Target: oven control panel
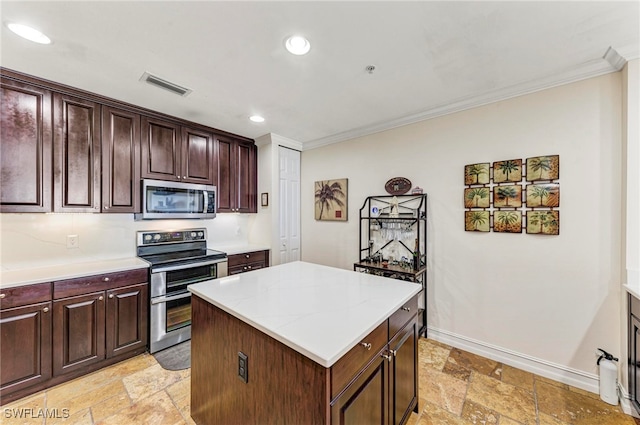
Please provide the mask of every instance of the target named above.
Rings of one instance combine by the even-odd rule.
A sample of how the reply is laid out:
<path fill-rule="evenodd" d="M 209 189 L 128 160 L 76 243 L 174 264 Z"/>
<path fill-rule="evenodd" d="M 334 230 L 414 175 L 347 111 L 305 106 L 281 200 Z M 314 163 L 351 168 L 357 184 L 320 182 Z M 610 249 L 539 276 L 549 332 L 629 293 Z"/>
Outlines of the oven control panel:
<path fill-rule="evenodd" d="M 177 243 L 196 241 L 206 241 L 207 234 L 205 228 L 201 228 L 199 229 L 191 229 L 176 231 L 145 231 L 137 232 L 137 245 L 140 246 L 160 244 Z"/>

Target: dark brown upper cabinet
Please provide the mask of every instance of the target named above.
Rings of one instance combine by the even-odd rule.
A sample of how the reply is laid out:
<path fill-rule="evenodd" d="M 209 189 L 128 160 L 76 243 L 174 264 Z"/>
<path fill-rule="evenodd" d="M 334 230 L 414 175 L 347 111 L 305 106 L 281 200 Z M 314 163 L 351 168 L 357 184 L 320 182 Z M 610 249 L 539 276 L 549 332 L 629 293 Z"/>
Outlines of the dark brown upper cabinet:
<path fill-rule="evenodd" d="M 141 145 L 142 161 L 142 177 L 162 180 L 177 181 L 206 184 L 214 184 L 216 172 L 213 161 L 213 136 L 208 132 L 181 126 L 170 122 L 144 117 L 142 121 L 142 141 Z"/>
<path fill-rule="evenodd" d="M 54 212 L 100 212 L 100 180 L 101 176 L 100 155 L 100 140 L 101 136 L 100 127 L 100 105 L 94 102 L 61 94 L 55 93 L 53 97 L 54 103 Z"/>
<path fill-rule="evenodd" d="M 239 140 L 224 136 L 218 136 L 216 140 L 217 146 L 218 172 L 217 192 L 218 204 L 218 212 L 257 212 L 257 149 L 254 143 Z"/>
<path fill-rule="evenodd" d="M 0 136 L 0 165 L 1 169 L 0 212 L 52 212 L 52 139 L 51 92 L 39 87 L 14 81 L 3 77 L 0 81 L 0 109 L 1 113 Z"/>
<path fill-rule="evenodd" d="M 102 212 L 121 213 L 135 213 L 140 211 L 140 128 L 141 118 L 138 114 L 119 109 L 103 106 L 102 111 Z"/>

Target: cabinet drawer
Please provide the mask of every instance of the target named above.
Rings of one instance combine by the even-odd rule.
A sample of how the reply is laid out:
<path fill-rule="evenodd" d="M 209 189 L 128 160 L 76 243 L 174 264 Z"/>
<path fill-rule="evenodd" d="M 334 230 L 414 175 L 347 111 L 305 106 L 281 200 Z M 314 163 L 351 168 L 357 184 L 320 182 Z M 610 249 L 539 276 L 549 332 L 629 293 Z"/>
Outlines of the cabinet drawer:
<path fill-rule="evenodd" d="M 393 338 L 404 326 L 411 318 L 415 316 L 418 310 L 418 298 L 421 293 L 418 293 L 393 314 L 389 317 L 389 339 Z"/>
<path fill-rule="evenodd" d="M 58 281 L 54 281 L 53 292 L 53 298 L 57 299 L 110 289 L 140 283 L 144 283 L 148 281 L 148 269 L 139 269 L 112 273 L 88 276 L 84 277 Z"/>
<path fill-rule="evenodd" d="M 240 254 L 236 254 L 228 256 L 228 263 L 229 267 L 245 264 L 257 262 L 265 262 L 265 251 L 256 251 L 254 252 L 244 253 Z"/>
<path fill-rule="evenodd" d="M 386 320 L 364 338 L 341 358 L 331 367 L 331 399 L 337 396 L 367 364 L 374 356 L 378 355 L 388 342 L 388 333 L 387 331 L 388 323 Z M 366 346 L 363 344 L 370 344 L 370 348 Z"/>
<path fill-rule="evenodd" d="M 36 284 L 0 289 L 0 309 L 4 309 L 43 302 L 50 301 L 51 299 L 51 282 Z"/>

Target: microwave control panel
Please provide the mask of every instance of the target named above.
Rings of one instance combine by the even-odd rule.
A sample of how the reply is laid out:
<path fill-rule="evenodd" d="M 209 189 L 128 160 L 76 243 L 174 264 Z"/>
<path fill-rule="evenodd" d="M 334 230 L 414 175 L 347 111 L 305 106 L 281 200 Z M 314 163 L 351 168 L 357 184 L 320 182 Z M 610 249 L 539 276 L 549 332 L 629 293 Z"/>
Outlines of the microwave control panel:
<path fill-rule="evenodd" d="M 177 243 L 196 241 L 206 241 L 206 229 L 202 228 L 203 229 L 191 229 L 176 231 L 148 231 L 138 232 L 137 245 L 140 246 L 160 244 Z"/>

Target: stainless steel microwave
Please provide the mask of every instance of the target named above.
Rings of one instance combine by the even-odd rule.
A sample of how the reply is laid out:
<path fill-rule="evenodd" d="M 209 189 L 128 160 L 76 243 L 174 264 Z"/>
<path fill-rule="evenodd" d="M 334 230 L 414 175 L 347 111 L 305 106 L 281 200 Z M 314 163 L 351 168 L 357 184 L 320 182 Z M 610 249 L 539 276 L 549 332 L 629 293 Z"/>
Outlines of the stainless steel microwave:
<path fill-rule="evenodd" d="M 142 212 L 134 215 L 136 220 L 159 219 L 210 219 L 216 217 L 216 187 L 209 185 L 142 179 Z"/>

